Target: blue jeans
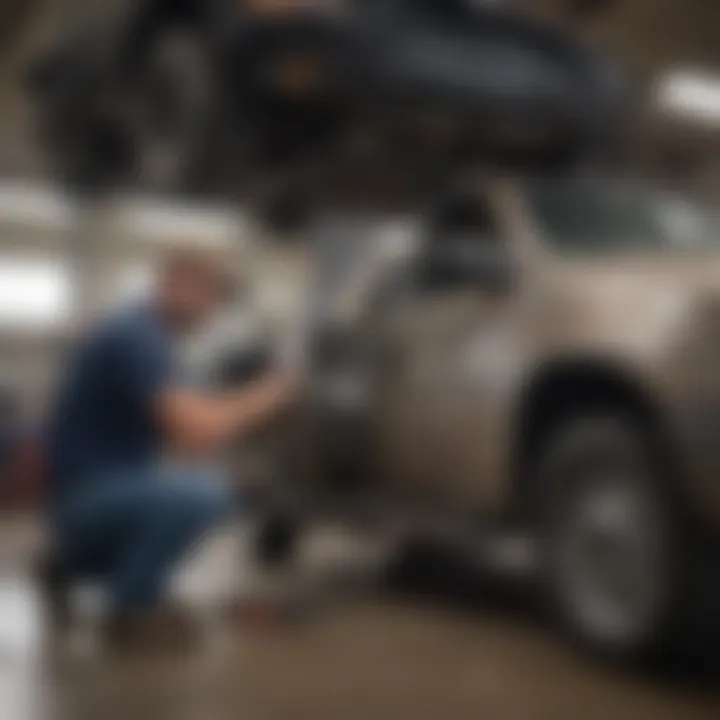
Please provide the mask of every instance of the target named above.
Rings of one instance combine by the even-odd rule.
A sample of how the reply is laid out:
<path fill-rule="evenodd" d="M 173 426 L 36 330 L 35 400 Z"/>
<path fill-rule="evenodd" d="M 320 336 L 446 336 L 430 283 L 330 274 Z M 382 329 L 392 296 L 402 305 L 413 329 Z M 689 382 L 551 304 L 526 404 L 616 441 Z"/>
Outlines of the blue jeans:
<path fill-rule="evenodd" d="M 55 508 L 53 519 L 60 560 L 70 580 L 92 579 L 101 581 L 109 591 L 112 607 L 117 611 L 139 609 L 154 605 L 164 590 L 166 582 L 177 563 L 206 532 L 228 514 L 233 504 L 230 491 L 212 480 L 211 475 L 196 471 L 154 468 L 131 473 L 109 473 L 105 476 L 92 478 L 77 488 Z"/>

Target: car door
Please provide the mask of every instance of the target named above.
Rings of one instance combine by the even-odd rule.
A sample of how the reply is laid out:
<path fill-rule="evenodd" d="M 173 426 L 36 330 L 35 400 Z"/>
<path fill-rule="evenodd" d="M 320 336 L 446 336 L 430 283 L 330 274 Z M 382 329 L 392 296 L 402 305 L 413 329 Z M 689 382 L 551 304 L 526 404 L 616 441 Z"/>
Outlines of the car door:
<path fill-rule="evenodd" d="M 468 265 L 477 264 L 470 272 L 448 273 L 438 284 L 422 279 L 423 260 L 406 270 L 410 277 L 402 294 L 386 304 L 380 323 L 385 356 L 377 387 L 377 435 L 385 484 L 395 492 L 436 503 L 490 507 L 501 500 L 502 478 L 510 418 L 510 390 L 517 377 L 523 339 L 516 286 L 514 251 L 496 219 L 496 213 L 489 196 L 481 197 L 483 222 L 454 236 L 431 238 L 422 252 L 431 254 L 433 243 L 460 243 Z"/>

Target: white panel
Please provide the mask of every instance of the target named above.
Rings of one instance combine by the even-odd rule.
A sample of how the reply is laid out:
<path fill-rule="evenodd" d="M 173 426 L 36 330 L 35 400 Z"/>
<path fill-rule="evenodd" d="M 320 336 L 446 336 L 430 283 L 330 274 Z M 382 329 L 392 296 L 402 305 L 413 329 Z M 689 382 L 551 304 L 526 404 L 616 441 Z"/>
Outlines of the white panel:
<path fill-rule="evenodd" d="M 55 328 L 66 321 L 69 315 L 71 299 L 71 290 L 69 278 L 65 266 L 56 259 L 14 256 L 0 256 L 0 326 L 19 328 L 26 328 L 30 330 Z"/>

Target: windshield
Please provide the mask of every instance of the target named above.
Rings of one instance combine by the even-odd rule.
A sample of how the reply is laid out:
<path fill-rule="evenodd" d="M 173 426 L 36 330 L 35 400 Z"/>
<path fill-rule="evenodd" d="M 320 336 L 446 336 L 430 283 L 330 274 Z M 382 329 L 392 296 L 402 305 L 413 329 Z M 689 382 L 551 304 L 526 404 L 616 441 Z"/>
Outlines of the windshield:
<path fill-rule="evenodd" d="M 533 183 L 530 188 L 530 199 L 540 228 L 551 248 L 564 253 L 611 253 L 656 250 L 698 250 L 720 248 L 720 219 L 717 214 L 682 196 L 659 193 L 628 183 L 580 180 L 552 180 Z"/>

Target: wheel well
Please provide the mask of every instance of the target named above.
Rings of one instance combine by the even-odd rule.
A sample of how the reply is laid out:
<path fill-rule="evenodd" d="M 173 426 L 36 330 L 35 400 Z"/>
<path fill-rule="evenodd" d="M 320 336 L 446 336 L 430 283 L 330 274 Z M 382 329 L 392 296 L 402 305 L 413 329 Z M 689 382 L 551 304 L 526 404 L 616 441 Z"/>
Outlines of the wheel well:
<path fill-rule="evenodd" d="M 666 444 L 662 442 L 665 436 L 661 412 L 647 390 L 629 373 L 608 364 L 583 360 L 557 363 L 538 372 L 527 385 L 519 407 L 513 469 L 514 485 L 513 509 L 523 512 L 530 510 L 529 503 L 533 503 L 533 468 L 544 443 L 565 421 L 587 413 L 605 412 L 623 415 L 639 425 L 659 452 Z"/>

